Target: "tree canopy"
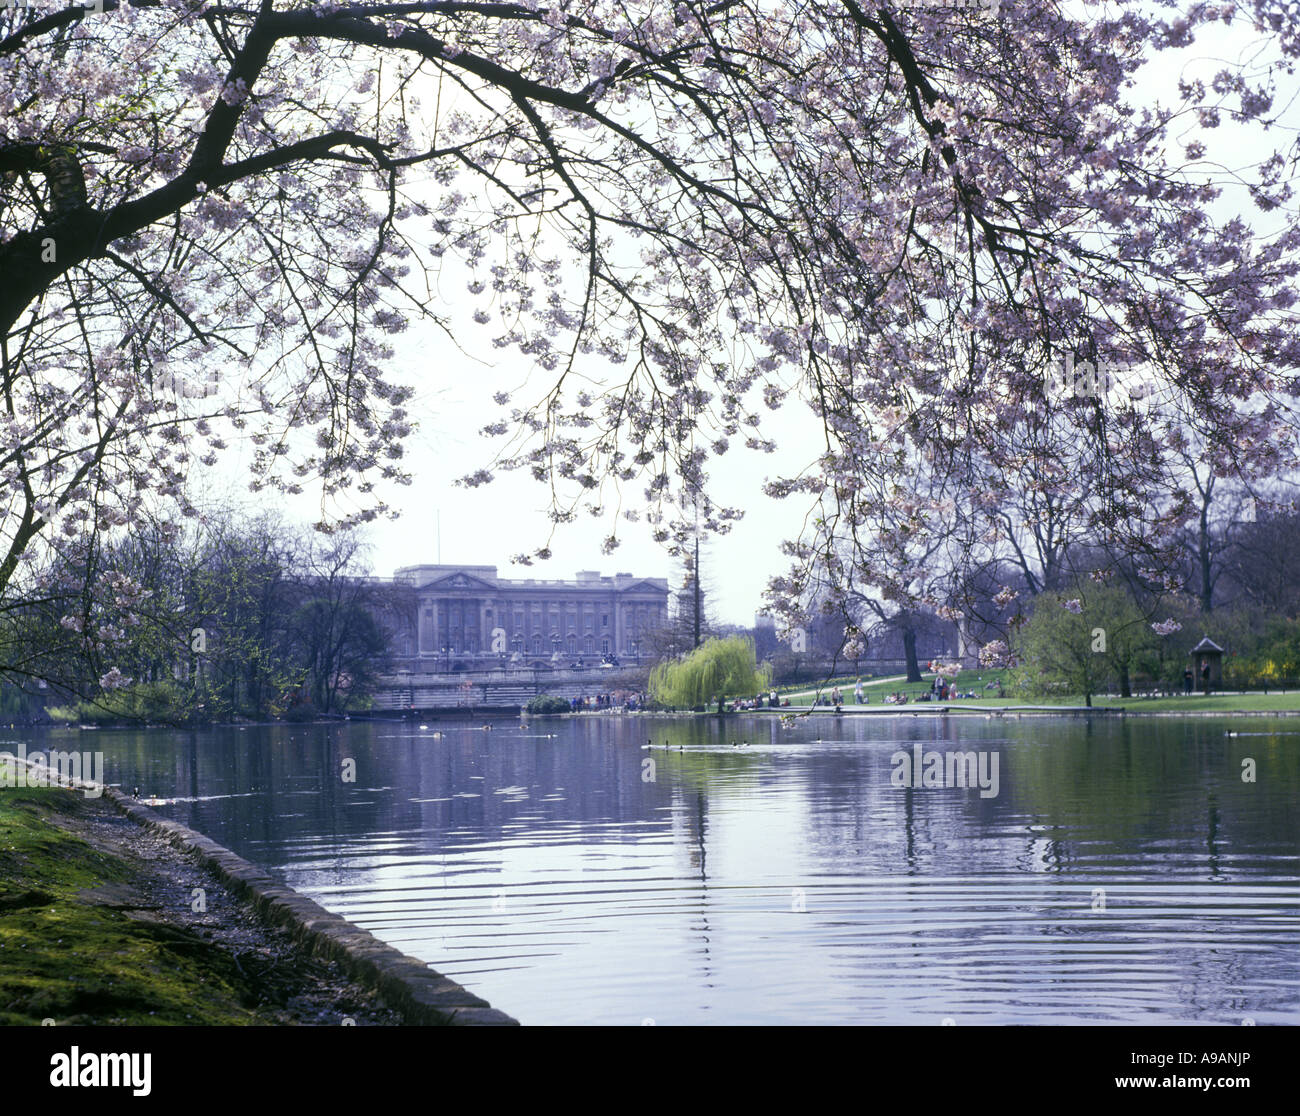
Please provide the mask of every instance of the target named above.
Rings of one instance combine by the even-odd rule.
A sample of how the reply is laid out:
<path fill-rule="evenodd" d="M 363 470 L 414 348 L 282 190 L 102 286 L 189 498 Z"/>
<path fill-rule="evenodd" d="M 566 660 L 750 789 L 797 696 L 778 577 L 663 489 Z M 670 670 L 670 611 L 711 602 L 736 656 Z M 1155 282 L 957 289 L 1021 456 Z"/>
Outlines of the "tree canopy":
<path fill-rule="evenodd" d="M 711 638 L 682 659 L 662 662 L 653 668 L 649 681 L 651 695 L 656 701 L 669 706 L 691 708 L 710 705 L 716 701 L 721 713 L 726 698 L 759 693 L 770 682 L 770 667 L 757 665 L 753 640 L 746 637 Z"/>
<path fill-rule="evenodd" d="M 1282 0 L 1177 7 L 1173 0 L 1088 7 L 1030 0 L 1010 10 L 829 0 L 627 0 L 314 4 L 296 0 L 104 0 L 102 6 L 0 11 L 0 273 L 0 479 L 9 498 L 0 525 L 0 602 L 49 590 L 51 574 L 161 504 L 195 515 L 188 478 L 236 445 L 248 446 L 254 488 L 295 492 L 321 482 L 332 529 L 388 512 L 375 483 L 400 481 L 412 388 L 394 370 L 395 337 L 425 317 L 463 347 L 476 340 L 427 308 L 437 284 L 463 284 L 486 349 L 520 353 L 536 373 L 496 392 L 503 414 L 484 431 L 506 440 L 464 483 L 486 484 L 498 469 L 525 469 L 549 486 L 555 523 L 619 504 L 621 485 L 642 482 L 654 536 L 680 546 L 694 528 L 681 506 L 723 531 L 741 514 L 708 499 L 708 463 L 738 445 L 770 452 L 761 413 L 800 400 L 821 419 L 825 441 L 804 473 L 769 480 L 770 496 L 807 498 L 815 509 L 770 597 L 784 624 L 798 623 L 809 599 L 865 592 L 910 605 L 922 583 L 907 560 L 883 565 L 875 525 L 910 533 L 890 554 L 930 553 L 916 536 L 961 522 L 961 545 L 1019 551 L 1034 539 L 1049 563 L 1061 538 L 1085 528 L 1159 572 L 1196 503 L 1177 456 L 1193 423 L 1216 472 L 1251 479 L 1294 461 L 1291 415 L 1300 347 L 1295 318 L 1298 231 L 1283 148 L 1242 169 L 1215 125 L 1265 129 L 1283 119 L 1300 33 Z M 1165 86 L 1163 99 L 1131 104 L 1133 80 L 1147 61 L 1220 32 L 1220 22 L 1260 37 L 1251 62 Z M 1122 370 L 1114 397 L 1061 388 L 1064 358 Z M 550 556 L 550 539 L 520 560 Z"/>
<path fill-rule="evenodd" d="M 1121 587 L 1093 585 L 1057 594 L 1045 594 L 1038 596 L 1032 615 L 1022 628 L 1018 642 L 1019 657 L 1025 662 L 1016 680 L 1028 694 L 1059 692 L 1084 695 L 1085 705 L 1092 705 L 1092 696 L 1109 682 L 1118 682 L 1123 697 L 1131 696 L 1130 679 L 1140 665 L 1153 663 L 1164 621 L 1153 624 Z M 1170 621 L 1171 632 L 1179 626 Z"/>

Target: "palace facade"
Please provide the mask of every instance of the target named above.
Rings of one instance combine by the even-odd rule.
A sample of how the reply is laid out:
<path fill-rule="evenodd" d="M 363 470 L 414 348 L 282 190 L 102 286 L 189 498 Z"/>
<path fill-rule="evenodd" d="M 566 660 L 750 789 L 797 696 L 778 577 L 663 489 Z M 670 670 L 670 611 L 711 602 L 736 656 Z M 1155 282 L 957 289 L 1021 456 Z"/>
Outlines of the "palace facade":
<path fill-rule="evenodd" d="M 397 570 L 393 580 L 414 594 L 416 617 L 405 638 L 405 654 L 432 670 L 472 669 L 503 664 L 581 663 L 591 666 L 610 659 L 633 663 L 652 656 L 647 635 L 667 623 L 668 580 L 636 577 L 625 572 L 605 577 L 594 571 L 579 571 L 575 580 L 507 579 L 498 577 L 496 566 L 421 565 Z"/>

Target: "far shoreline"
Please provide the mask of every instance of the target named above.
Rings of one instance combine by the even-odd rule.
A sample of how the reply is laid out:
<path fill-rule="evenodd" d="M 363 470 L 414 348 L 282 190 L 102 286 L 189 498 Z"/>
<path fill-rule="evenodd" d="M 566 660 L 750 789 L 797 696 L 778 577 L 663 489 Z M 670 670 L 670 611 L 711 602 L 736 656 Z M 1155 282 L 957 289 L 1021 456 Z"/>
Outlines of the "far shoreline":
<path fill-rule="evenodd" d="M 1300 693 L 1294 709 L 1221 708 L 1211 709 L 1143 709 L 1130 706 L 998 704 L 986 705 L 910 702 L 905 705 L 860 706 L 847 704 L 837 711 L 834 707 L 798 705 L 718 712 L 685 710 L 609 709 L 544 714 L 504 709 L 470 710 L 466 709 L 420 710 L 401 717 L 354 714 L 347 720 L 336 718 L 308 721 L 210 722 L 196 725 L 159 722 L 128 722 L 93 725 L 13 722 L 0 730 L 80 733 L 155 730 L 194 732 L 272 728 L 316 728 L 371 724 L 413 724 L 424 718 L 440 724 L 511 719 L 528 720 L 558 720 L 618 716 L 657 720 L 734 718 L 746 716 L 793 718 L 925 717 L 940 718 L 949 716 L 994 718 L 1051 717 L 1149 717 L 1153 718 L 1300 717 Z"/>

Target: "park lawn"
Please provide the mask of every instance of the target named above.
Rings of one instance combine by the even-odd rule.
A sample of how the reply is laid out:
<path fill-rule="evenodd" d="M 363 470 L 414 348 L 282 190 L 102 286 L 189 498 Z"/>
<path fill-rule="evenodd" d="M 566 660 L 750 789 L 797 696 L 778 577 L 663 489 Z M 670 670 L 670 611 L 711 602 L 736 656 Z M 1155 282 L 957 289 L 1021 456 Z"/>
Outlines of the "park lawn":
<path fill-rule="evenodd" d="M 1152 698 L 1135 697 L 1129 698 L 1103 694 L 1093 694 L 1093 706 L 1111 709 L 1120 708 L 1136 712 L 1268 712 L 1300 711 L 1300 690 L 1284 693 L 1220 693 L 1207 696 L 1194 694 Z M 1026 705 L 1053 705 L 1082 707 L 1085 703 L 1082 694 L 1057 696 L 1015 703 Z"/>
<path fill-rule="evenodd" d="M 54 822 L 61 816 L 72 819 L 87 806 L 77 793 L 63 788 L 0 788 L 0 1025 L 32 1025 L 50 1017 L 59 1024 L 100 1023 L 119 1025 L 166 1024 L 213 1025 L 246 1024 L 264 1021 L 240 1001 L 240 976 L 228 956 L 173 928 L 142 920 L 100 904 L 88 893 L 106 885 L 129 885 L 136 872 L 126 861 L 98 850 Z"/>
<path fill-rule="evenodd" d="M 919 683 L 907 683 L 898 678 L 878 682 L 865 679 L 863 685 L 864 695 L 870 705 L 881 704 L 885 695 L 897 692 L 906 693 L 912 702 L 919 695 L 930 691 L 933 674 L 923 673 L 923 681 Z M 960 671 L 955 680 L 954 687 L 961 692 L 973 691 L 981 695 L 979 700 L 996 699 L 996 690 L 984 690 L 989 681 L 1002 680 L 1005 687 L 1005 669 L 990 669 Z M 825 696 L 837 685 L 846 704 L 854 704 L 854 687 L 857 676 L 850 676 L 825 683 L 804 684 L 799 687 L 787 687 L 784 692 L 810 690 L 820 687 Z M 809 706 L 813 702 L 810 695 L 790 698 L 792 706 Z"/>
<path fill-rule="evenodd" d="M 1121 698 L 1117 695 L 1093 694 L 1093 707 L 1131 710 L 1135 712 L 1276 712 L 1300 711 L 1300 689 L 1283 693 L 1220 693 L 1207 696 L 1194 694 L 1152 698 L 1144 697 Z M 1008 708 L 1044 706 L 1081 707 L 1086 704 L 1082 694 L 1053 695 L 1029 699 L 1013 697 L 1009 692 L 1001 699 L 983 687 L 990 681 L 1002 680 L 1005 688 L 1007 671 L 1000 669 L 985 669 L 974 671 L 963 671 L 956 677 L 955 688 L 962 692 L 974 691 L 980 695 L 978 702 L 989 701 Z M 864 683 L 864 694 L 873 706 L 882 703 L 884 695 L 895 692 L 908 693 L 910 708 L 918 695 L 929 691 L 931 675 L 925 675 L 925 682 L 908 684 L 898 681 Z M 838 684 L 846 704 L 853 704 L 853 679 L 825 684 L 822 692 L 828 694 L 833 685 Z M 790 698 L 792 707 L 809 707 L 813 701 L 811 695 Z M 952 699 L 948 704 L 969 704 L 971 699 Z"/>
<path fill-rule="evenodd" d="M 855 683 L 857 675 L 850 676 L 838 676 L 824 683 L 819 679 L 779 685 L 774 687 L 782 698 L 795 695 L 821 687 L 828 691 L 835 685 L 851 691 Z M 864 688 L 866 683 L 864 675 Z"/>

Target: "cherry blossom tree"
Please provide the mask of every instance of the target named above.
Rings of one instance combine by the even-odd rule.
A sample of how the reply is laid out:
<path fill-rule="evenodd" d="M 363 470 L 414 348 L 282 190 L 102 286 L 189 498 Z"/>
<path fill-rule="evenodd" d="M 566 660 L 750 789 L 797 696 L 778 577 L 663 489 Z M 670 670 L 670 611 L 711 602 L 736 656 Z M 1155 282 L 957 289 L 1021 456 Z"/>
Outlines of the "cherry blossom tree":
<path fill-rule="evenodd" d="M 248 445 L 254 489 L 292 493 L 319 482 L 332 530 L 388 512 L 375 484 L 400 481 L 412 388 L 395 377 L 395 338 L 421 317 L 444 331 L 448 347 L 475 345 L 473 332 L 427 308 L 440 283 L 464 284 L 485 348 L 522 354 L 533 373 L 499 390 L 501 450 L 464 479 L 482 485 L 499 470 L 524 469 L 550 488 L 554 523 L 622 510 L 628 483 L 641 481 L 655 537 L 678 548 L 693 529 L 668 498 L 679 482 L 706 529 L 725 530 L 741 513 L 707 499 L 710 460 L 739 447 L 772 452 L 760 416 L 792 400 L 811 404 L 825 431 L 822 450 L 803 473 L 771 480 L 770 494 L 830 500 L 838 513 L 820 520 L 862 545 L 852 497 L 869 477 L 879 491 L 906 491 L 908 460 L 989 464 L 1007 476 L 1040 430 L 1070 450 L 1068 473 L 1030 481 L 1086 493 L 1092 525 L 1123 545 L 1160 547 L 1181 513 L 1163 506 L 1171 427 L 1152 423 L 1151 408 L 1205 420 L 1223 442 L 1269 438 L 1288 417 L 1300 347 L 1293 315 L 1297 241 L 1284 151 L 1258 166 L 1239 188 L 1275 224 L 1269 234 L 1214 209 L 1223 185 L 1199 173 L 1215 123 L 1268 123 L 1300 41 L 1282 3 L 1114 5 L 1098 10 L 1034 2 L 990 9 L 844 0 L 627 0 L 314 4 L 293 0 L 104 0 L 102 7 L 7 8 L 0 15 L 0 379 L 0 475 L 9 498 L 0 527 L 0 595 L 37 592 L 36 573 L 129 528 L 148 505 L 192 515 L 189 475 Z M 1185 49 L 1220 20 L 1256 26 L 1274 65 L 1183 82 L 1171 105 L 1129 106 L 1127 84 L 1152 55 Z M 1141 407 L 1051 397 L 1050 367 L 1065 354 L 1146 366 L 1180 392 Z M 797 602 L 835 546 L 817 525 L 773 596 Z"/>
<path fill-rule="evenodd" d="M 1277 32 L 1276 65 L 1255 88 L 1242 73 L 1225 70 L 1212 83 L 1219 105 L 1197 83 L 1184 83 L 1175 108 L 1146 107 L 1124 120 L 1124 83 L 1146 56 L 1187 45 L 1199 23 L 1233 14 L 1233 9 L 1199 7 L 1169 24 L 1134 13 L 1075 22 L 1053 13 L 1059 49 L 1048 49 L 1025 24 L 1049 13 L 1031 5 L 1011 30 L 1029 95 L 1018 110 L 1005 87 L 954 62 L 961 49 L 925 37 L 924 20 L 908 22 L 911 51 L 927 84 L 918 83 L 917 100 L 948 161 L 948 191 L 911 210 L 905 230 L 895 228 L 899 265 L 865 315 L 876 324 L 817 401 L 829 432 L 827 453 L 804 478 L 773 483 L 773 493 L 818 492 L 821 512 L 797 549 L 791 573 L 771 583 L 775 597 L 799 599 L 820 579 L 898 586 L 935 558 L 926 547 L 882 565 L 874 518 L 833 515 L 889 471 L 881 447 L 892 444 L 894 460 L 946 462 L 950 476 L 981 494 L 982 514 L 1033 594 L 1062 583 L 1073 547 L 1088 541 L 1143 562 L 1152 578 L 1169 577 L 1178 531 L 1196 511 L 1180 469 L 1185 427 L 1203 430 L 1221 450 L 1213 466 L 1222 475 L 1246 476 L 1293 455 L 1297 349 L 1293 343 L 1296 228 L 1280 152 L 1264 162 L 1248 190 L 1258 212 L 1278 218 L 1266 235 L 1235 215 L 1220 220 L 1221 185 L 1192 167 L 1206 152 L 1199 135 L 1175 155 L 1170 123 L 1188 115 L 1212 129 L 1223 113 L 1238 123 L 1270 119 L 1274 79 L 1291 75 L 1295 30 L 1259 7 L 1252 14 Z M 1112 393 L 1096 380 L 1061 391 L 1061 359 L 1094 368 L 1128 370 Z M 911 494 L 918 473 L 893 470 Z"/>

